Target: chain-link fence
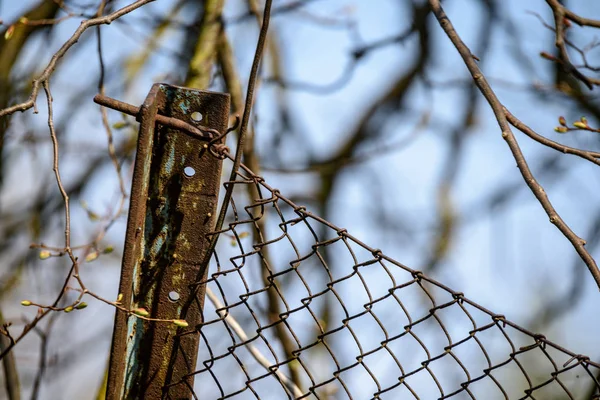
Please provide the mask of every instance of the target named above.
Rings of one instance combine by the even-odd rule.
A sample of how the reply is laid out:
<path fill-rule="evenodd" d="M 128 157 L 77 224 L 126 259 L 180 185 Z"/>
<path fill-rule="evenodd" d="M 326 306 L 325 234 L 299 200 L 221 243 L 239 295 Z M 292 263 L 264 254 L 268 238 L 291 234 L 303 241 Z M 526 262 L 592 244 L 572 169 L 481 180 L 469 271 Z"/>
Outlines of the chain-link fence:
<path fill-rule="evenodd" d="M 295 204 L 243 166 L 235 182 L 226 183 L 225 188 L 234 185 L 229 215 L 213 256 L 208 279 L 197 366 L 194 374 L 194 396 L 199 399 L 233 398 L 390 399 L 476 398 L 481 399 L 580 399 L 599 398 L 600 365 L 547 340 L 543 335 L 534 334 L 470 300 L 458 292 L 390 258 L 337 227 Z M 171 387 L 186 383 L 174 382 Z"/>

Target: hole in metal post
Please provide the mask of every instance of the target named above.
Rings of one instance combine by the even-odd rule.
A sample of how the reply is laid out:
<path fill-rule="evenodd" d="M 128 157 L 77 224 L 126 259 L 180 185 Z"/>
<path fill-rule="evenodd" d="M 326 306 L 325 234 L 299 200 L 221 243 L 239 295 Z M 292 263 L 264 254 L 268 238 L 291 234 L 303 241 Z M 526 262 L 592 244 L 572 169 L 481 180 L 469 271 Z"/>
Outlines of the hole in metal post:
<path fill-rule="evenodd" d="M 184 168 L 184 172 L 185 176 L 190 177 L 194 176 L 196 172 L 195 169 L 189 166 L 188 166 Z"/>
<path fill-rule="evenodd" d="M 203 115 L 199 112 L 195 111 L 197 112 L 193 112 L 191 115 L 192 120 L 196 122 L 200 122 L 203 118 Z"/>
<path fill-rule="evenodd" d="M 170 291 L 168 295 L 170 301 L 175 302 L 179 300 L 180 298 L 180 297 L 179 293 L 175 291 Z"/>

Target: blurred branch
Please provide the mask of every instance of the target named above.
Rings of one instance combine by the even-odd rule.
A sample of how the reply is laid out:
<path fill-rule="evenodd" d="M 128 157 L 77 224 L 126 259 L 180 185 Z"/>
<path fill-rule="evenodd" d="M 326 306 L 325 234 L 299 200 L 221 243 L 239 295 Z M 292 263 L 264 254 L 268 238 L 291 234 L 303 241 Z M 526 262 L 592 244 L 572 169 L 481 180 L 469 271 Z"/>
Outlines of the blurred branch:
<path fill-rule="evenodd" d="M 9 103 L 13 90 L 10 78 L 14 64 L 30 39 L 34 33 L 47 28 L 43 26 L 26 24 L 18 22 L 8 27 L 5 31 L 0 32 L 0 110 L 7 106 Z M 44 0 L 42 0 L 21 17 L 19 21 L 29 21 L 41 20 L 53 17 L 59 9 L 58 3 Z M 8 118 L 0 118 L 0 187 L 4 179 L 4 154 L 5 134 L 8 127 Z"/>
<path fill-rule="evenodd" d="M 298 1 L 292 1 L 277 8 L 273 9 L 272 14 L 273 16 L 288 13 L 296 10 L 299 8 L 304 7 L 310 3 L 317 1 L 315 0 L 300 0 Z M 246 21 L 247 19 L 254 18 L 257 16 L 256 10 L 258 6 L 256 0 L 249 0 L 248 3 L 249 8 L 246 13 L 236 17 L 230 19 L 224 22 L 226 25 L 230 24 L 234 24 Z"/>
<path fill-rule="evenodd" d="M 408 91 L 422 72 L 431 55 L 429 31 L 427 25 L 427 17 L 430 11 L 427 5 L 422 6 L 414 5 L 411 29 L 417 32 L 419 37 L 419 50 L 414 64 L 409 71 L 398 78 L 383 95 L 375 100 L 359 120 L 349 137 L 327 161 L 320 163 L 324 165 L 330 165 L 331 167 L 321 172 L 321 187 L 318 194 L 319 201 L 323 202 L 328 199 L 336 181 L 346 161 L 352 158 L 357 148 L 368 140 L 373 138 L 373 133 L 379 130 L 371 124 L 382 113 L 402 108 L 402 103 Z"/>
<path fill-rule="evenodd" d="M 142 70 L 148 63 L 151 57 L 156 53 L 160 46 L 160 41 L 167 34 L 176 15 L 180 12 L 182 7 L 185 5 L 185 1 L 179 0 L 153 28 L 152 33 L 145 39 L 145 43 L 141 50 L 137 53 L 129 56 L 124 62 L 125 68 L 125 87 L 129 87 L 139 75 Z"/>
<path fill-rule="evenodd" d="M 552 10 L 555 21 L 555 45 L 559 52 L 559 60 L 562 67 L 566 73 L 570 74 L 585 84 L 591 90 L 594 85 L 600 85 L 600 80 L 587 77 L 576 68 L 571 61 L 565 43 L 565 29 L 567 26 L 567 20 L 571 20 L 582 26 L 588 26 L 600 28 L 600 21 L 587 19 L 582 18 L 568 10 L 557 0 L 545 0 Z"/>
<path fill-rule="evenodd" d="M 543 327 L 549 326 L 551 322 L 556 321 L 570 311 L 573 310 L 582 299 L 585 292 L 583 289 L 585 284 L 585 275 L 581 267 L 579 257 L 573 263 L 572 269 L 573 273 L 573 278 L 567 291 L 557 297 L 552 299 L 549 303 L 542 311 L 537 313 L 528 324 L 533 330 Z M 600 243 L 600 211 L 590 219 L 593 221 L 587 233 L 587 237 L 589 237 L 588 246 L 593 249 L 598 247 Z"/>
<path fill-rule="evenodd" d="M 487 215 L 498 215 L 499 211 L 504 210 L 506 211 L 510 205 L 515 206 L 519 200 L 519 196 L 530 189 L 526 186 L 523 186 L 519 180 L 513 179 L 514 175 L 512 169 L 505 172 L 506 180 L 499 179 L 494 188 L 479 199 L 466 206 L 465 209 L 469 210 L 468 214 L 462 216 L 462 223 L 477 223 L 482 218 Z M 539 179 L 547 181 L 549 185 L 561 182 L 561 180 L 565 179 L 568 171 L 560 165 L 561 155 L 553 152 L 540 158 L 532 160 L 532 169 L 539 172 Z"/>
<path fill-rule="evenodd" d="M 399 34 L 375 41 L 366 45 L 357 45 L 351 53 L 349 58 L 340 75 L 330 83 L 322 84 L 317 84 L 310 82 L 297 81 L 286 79 L 280 73 L 268 78 L 264 79 L 265 84 L 275 84 L 287 89 L 317 94 L 327 94 L 332 93 L 345 87 L 350 81 L 354 75 L 354 72 L 361 61 L 366 60 L 366 55 L 374 51 L 390 45 L 399 44 L 403 43 L 414 34 L 418 32 L 418 25 L 422 20 L 415 18 L 413 24 L 407 29 Z M 355 23 L 350 22 L 345 24 L 346 28 L 352 33 L 356 28 Z"/>
<path fill-rule="evenodd" d="M 48 323 L 44 330 L 37 328 L 33 328 L 40 338 L 40 352 L 38 368 L 34 381 L 33 388 L 31 396 L 31 400 L 38 400 L 39 392 L 43 378 L 47 368 L 48 348 L 49 336 L 53 326 L 59 314 L 53 313 L 49 319 Z"/>
<path fill-rule="evenodd" d="M 548 215 L 551 223 L 555 225 L 572 244 L 575 249 L 587 266 L 600 290 L 600 272 L 594 259 L 585 247 L 586 241 L 576 235 L 557 213 L 547 196 L 545 191 L 532 174 L 523 155 L 504 112 L 504 108 L 485 78 L 474 59 L 471 52 L 456 32 L 449 19 L 442 8 L 439 0 L 428 0 L 431 6 L 438 22 L 458 51 L 472 76 L 475 83 L 492 109 L 502 131 L 502 135 L 509 147 L 523 178 Z"/>
<path fill-rule="evenodd" d="M 115 150 L 113 133 L 108 120 L 108 115 L 105 107 L 100 107 L 101 119 L 107 135 L 107 151 L 115 169 L 115 170 L 119 184 L 119 188 L 121 196 L 121 210 L 124 206 L 124 202 L 127 197 L 127 192 L 121 172 L 121 165 L 119 161 Z M 101 95 L 105 95 L 104 76 L 104 65 L 101 47 L 101 34 L 99 30 L 97 33 L 98 42 L 98 50 L 99 62 L 101 66 L 101 79 L 100 77 L 98 88 Z"/>
<path fill-rule="evenodd" d="M 379 146 L 372 150 L 361 152 L 355 155 L 350 158 L 339 161 L 330 159 L 323 161 L 316 161 L 305 167 L 277 167 L 263 166 L 262 169 L 266 171 L 287 174 L 318 173 L 321 174 L 334 167 L 342 167 L 353 166 L 363 164 L 389 154 L 402 151 L 411 145 L 430 125 L 431 111 L 425 111 L 411 132 L 401 139 L 389 144 Z"/>
<path fill-rule="evenodd" d="M 219 35 L 219 44 L 217 50 L 218 61 L 220 66 L 226 88 L 231 96 L 232 110 L 232 114 L 240 114 L 243 110 L 243 95 L 242 86 L 236 69 L 234 52 L 223 26 Z"/>
<path fill-rule="evenodd" d="M 224 0 L 203 0 L 204 12 L 200 24 L 201 28 L 197 38 L 194 53 L 190 61 L 188 72 L 185 83 L 185 86 L 202 89 L 208 88 L 210 83 L 212 69 L 217 51 L 219 36 L 221 29 L 221 24 L 220 20 L 224 4 Z"/>
<path fill-rule="evenodd" d="M 228 311 L 224 310 L 225 307 L 208 286 L 206 289 L 206 295 L 214 306 L 217 313 L 223 320 L 227 327 L 233 330 L 241 341 L 245 343 L 245 346 L 255 360 L 268 371 L 272 371 L 272 363 L 253 345 L 248 343 L 250 339 L 242 327 Z M 280 369 L 275 369 L 274 373 L 288 391 L 297 398 L 301 397 L 303 393 L 294 381 L 286 376 Z"/>
<path fill-rule="evenodd" d="M 14 354 L 12 352 L 2 359 L 2 363 L 4 372 L 4 378 L 7 396 L 7 400 L 20 400 L 20 382 Z M 12 338 L 8 336 L 8 328 L 9 324 L 4 320 L 2 312 L 0 310 L 0 353 L 1 353 L 11 346 Z"/>
<path fill-rule="evenodd" d="M 45 19 L 53 17 L 59 9 L 58 2 L 42 0 L 40 2 L 21 17 L 19 22 L 9 26 L 0 36 L 0 107 L 4 108 L 8 100 L 9 77 L 13 66 L 32 34 L 40 30 L 46 28 L 42 26 L 22 23 L 21 20 L 32 21 Z"/>

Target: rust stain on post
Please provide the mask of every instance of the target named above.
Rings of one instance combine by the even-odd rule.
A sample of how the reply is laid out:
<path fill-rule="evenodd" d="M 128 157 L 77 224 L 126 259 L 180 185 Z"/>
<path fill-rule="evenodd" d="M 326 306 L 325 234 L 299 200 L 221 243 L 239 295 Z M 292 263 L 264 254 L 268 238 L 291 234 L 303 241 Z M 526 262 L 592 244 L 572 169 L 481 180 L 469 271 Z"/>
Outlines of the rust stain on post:
<path fill-rule="evenodd" d="M 161 115 L 191 124 L 197 123 L 222 132 L 226 130 L 229 113 L 229 95 L 155 83 L 140 110 L 140 127 L 119 293 L 123 294 L 122 305 L 129 309 L 146 308 L 154 319 L 186 319 L 190 328 L 179 328 L 171 323 L 146 321 L 119 311 L 115 319 L 107 393 L 107 399 L 192 399 L 193 377 L 186 376 L 195 370 L 199 333 L 175 336 L 183 331 L 189 331 L 202 322 L 201 312 L 204 301 L 204 287 L 197 295 L 198 301 L 192 300 L 193 290 L 188 286 L 200 276 L 207 276 L 207 266 L 202 264 L 208 242 L 206 235 L 213 228 L 218 196 L 221 162 L 202 149 L 206 141 L 157 122 L 157 116 Z M 181 315 L 185 304 L 185 315 Z"/>

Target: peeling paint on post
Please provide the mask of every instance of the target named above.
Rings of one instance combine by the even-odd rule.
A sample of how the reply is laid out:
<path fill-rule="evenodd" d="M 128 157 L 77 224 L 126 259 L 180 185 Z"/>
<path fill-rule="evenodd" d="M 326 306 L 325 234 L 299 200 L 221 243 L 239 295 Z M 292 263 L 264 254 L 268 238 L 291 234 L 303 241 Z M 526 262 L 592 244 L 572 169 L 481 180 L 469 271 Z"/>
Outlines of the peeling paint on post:
<path fill-rule="evenodd" d="M 186 376 L 195 370 L 199 336 L 193 329 L 202 322 L 201 310 L 204 302 L 204 288 L 200 288 L 195 302 L 191 297 L 194 289 L 189 286 L 200 276 L 206 277 L 208 266 L 202 264 L 208 242 L 206 235 L 212 230 L 216 213 L 221 166 L 221 161 L 204 151 L 205 141 L 156 122 L 157 114 L 177 119 L 192 125 L 197 122 L 224 133 L 229 114 L 229 95 L 177 87 L 164 84 L 154 84 L 139 113 L 140 126 L 119 292 L 122 296 L 122 305 L 128 309 L 145 308 L 153 319 L 186 319 L 190 328 L 179 328 L 171 323 L 146 321 L 118 310 L 115 321 L 106 399 L 192 399 L 193 377 Z M 175 336 L 190 330 L 192 334 Z M 198 112 L 203 120 L 198 121 Z"/>

